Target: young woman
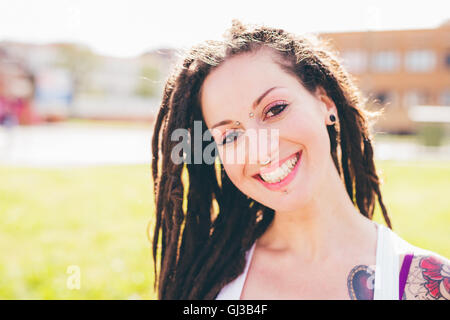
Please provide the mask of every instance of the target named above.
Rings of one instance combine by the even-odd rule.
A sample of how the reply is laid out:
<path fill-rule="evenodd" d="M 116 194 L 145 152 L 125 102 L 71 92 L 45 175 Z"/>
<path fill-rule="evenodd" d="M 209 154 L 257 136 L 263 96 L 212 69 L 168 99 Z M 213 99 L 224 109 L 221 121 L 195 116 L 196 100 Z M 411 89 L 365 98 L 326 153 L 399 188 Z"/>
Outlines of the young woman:
<path fill-rule="evenodd" d="M 450 269 L 448 260 L 434 253 L 412 246 L 393 233 L 380 190 L 380 182 L 375 168 L 368 120 L 373 115 L 364 109 L 364 101 L 345 70 L 331 52 L 315 38 L 303 37 L 264 26 L 245 26 L 235 19 L 224 41 L 208 41 L 191 49 L 167 82 L 161 107 L 156 121 L 152 143 L 153 159 L 152 166 L 156 199 L 156 220 L 153 237 L 153 253 L 155 264 L 155 283 L 159 299 L 448 299 L 450 295 Z M 182 128 L 190 135 L 181 161 L 175 161 L 174 154 L 179 154 L 179 141 L 173 134 Z M 188 161 L 192 154 L 203 155 L 213 142 L 219 161 Z M 388 228 L 371 220 L 377 200 Z M 204 138 L 209 132 L 213 138 L 212 142 Z M 194 127 L 202 124 L 200 132 Z"/>

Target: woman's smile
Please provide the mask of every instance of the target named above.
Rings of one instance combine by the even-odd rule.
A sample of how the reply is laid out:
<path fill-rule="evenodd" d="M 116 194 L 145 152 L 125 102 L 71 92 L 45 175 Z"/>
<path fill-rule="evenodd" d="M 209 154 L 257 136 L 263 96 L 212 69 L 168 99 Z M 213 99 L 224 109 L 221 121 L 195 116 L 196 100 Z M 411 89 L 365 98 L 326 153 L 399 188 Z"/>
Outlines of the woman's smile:
<path fill-rule="evenodd" d="M 274 164 L 271 168 L 261 168 L 260 173 L 252 176 L 260 182 L 267 188 L 274 191 L 279 190 L 289 184 L 295 177 L 299 167 L 303 150 L 301 150 L 296 153 L 290 156 L 286 159 L 280 160 L 281 165 Z"/>

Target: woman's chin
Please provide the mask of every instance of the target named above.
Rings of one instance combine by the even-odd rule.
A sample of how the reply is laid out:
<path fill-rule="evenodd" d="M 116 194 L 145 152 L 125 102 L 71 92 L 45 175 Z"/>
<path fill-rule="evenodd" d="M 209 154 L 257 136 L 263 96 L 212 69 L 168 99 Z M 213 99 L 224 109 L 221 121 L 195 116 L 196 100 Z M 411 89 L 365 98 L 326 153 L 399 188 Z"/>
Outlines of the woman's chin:
<path fill-rule="evenodd" d="M 296 192 L 293 190 L 288 190 L 287 194 L 283 193 L 279 193 L 271 197 L 266 197 L 257 201 L 261 203 L 267 207 L 272 209 L 277 212 L 290 212 L 298 210 L 303 207 L 308 203 L 310 198 L 304 193 Z"/>

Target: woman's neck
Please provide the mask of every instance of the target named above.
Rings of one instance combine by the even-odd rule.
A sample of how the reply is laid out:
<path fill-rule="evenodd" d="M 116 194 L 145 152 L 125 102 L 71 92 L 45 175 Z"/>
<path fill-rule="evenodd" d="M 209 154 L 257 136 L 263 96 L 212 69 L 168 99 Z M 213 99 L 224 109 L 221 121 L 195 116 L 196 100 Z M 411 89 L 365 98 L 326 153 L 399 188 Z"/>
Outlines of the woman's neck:
<path fill-rule="evenodd" d="M 267 230 L 258 240 L 258 246 L 281 253 L 293 254 L 307 263 L 313 263 L 334 256 L 344 249 L 348 251 L 351 244 L 358 246 L 370 243 L 376 235 L 372 221 L 362 215 L 352 203 L 336 170 L 329 169 L 330 173 L 325 175 L 328 178 L 319 185 L 320 192 L 301 208 L 288 212 L 276 212 L 273 221 Z"/>

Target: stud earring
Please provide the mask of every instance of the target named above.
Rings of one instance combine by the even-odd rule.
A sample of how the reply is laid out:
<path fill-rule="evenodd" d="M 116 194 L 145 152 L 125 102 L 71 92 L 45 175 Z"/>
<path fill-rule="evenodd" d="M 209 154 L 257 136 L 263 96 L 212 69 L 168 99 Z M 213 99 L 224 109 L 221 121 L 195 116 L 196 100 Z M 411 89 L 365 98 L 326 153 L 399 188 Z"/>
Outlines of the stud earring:
<path fill-rule="evenodd" d="M 241 125 L 240 124 L 239 120 L 238 122 L 237 120 L 235 124 L 237 125 L 235 126 L 237 126 Z"/>
<path fill-rule="evenodd" d="M 250 112 L 249 115 L 250 118 L 253 118 L 254 114 L 253 112 Z"/>
<path fill-rule="evenodd" d="M 336 120 L 336 119 L 335 115 L 331 114 L 330 117 L 330 119 L 333 123 L 334 125 L 334 123 Z"/>

